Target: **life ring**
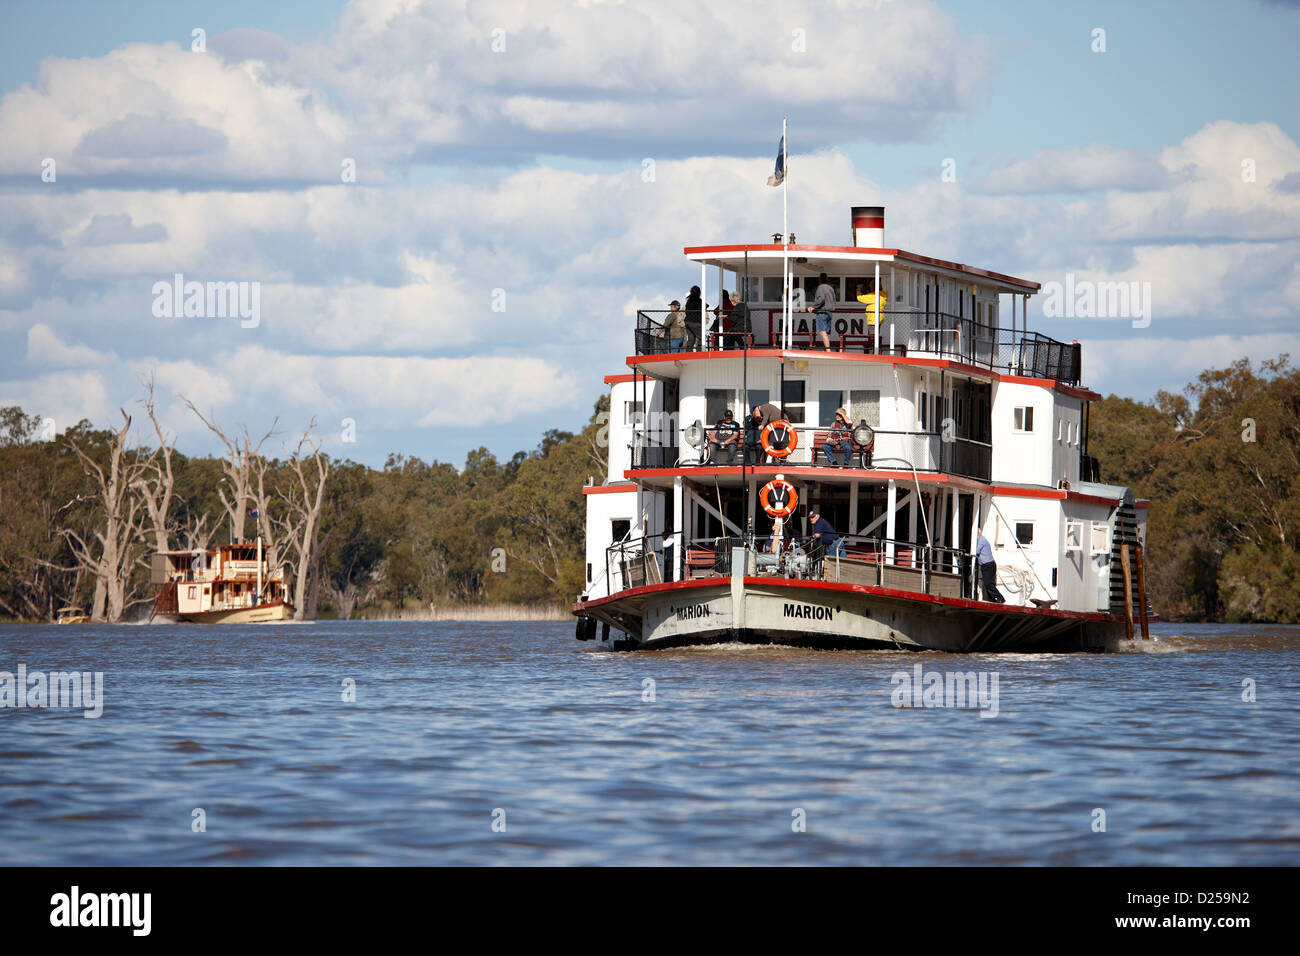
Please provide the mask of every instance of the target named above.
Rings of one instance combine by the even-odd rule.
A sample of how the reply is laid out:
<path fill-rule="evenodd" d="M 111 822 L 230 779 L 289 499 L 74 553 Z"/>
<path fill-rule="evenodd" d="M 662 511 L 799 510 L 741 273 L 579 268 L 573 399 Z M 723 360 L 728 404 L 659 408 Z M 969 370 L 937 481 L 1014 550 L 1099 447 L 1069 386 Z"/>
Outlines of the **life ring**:
<path fill-rule="evenodd" d="M 790 482 L 778 478 L 766 483 L 760 491 L 760 502 L 766 514 L 773 517 L 786 517 L 794 512 L 798 503 L 798 495 L 796 489 Z"/>
<path fill-rule="evenodd" d="M 798 434 L 794 427 L 787 420 L 775 420 L 764 426 L 760 435 L 760 443 L 765 453 L 771 457 L 781 459 L 787 458 L 798 446 Z"/>

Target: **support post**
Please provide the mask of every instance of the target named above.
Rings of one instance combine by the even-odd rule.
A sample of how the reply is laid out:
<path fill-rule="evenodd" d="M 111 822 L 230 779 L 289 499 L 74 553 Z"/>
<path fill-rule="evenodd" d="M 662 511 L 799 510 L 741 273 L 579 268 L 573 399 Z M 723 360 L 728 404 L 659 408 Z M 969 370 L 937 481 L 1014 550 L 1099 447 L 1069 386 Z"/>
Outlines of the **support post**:
<path fill-rule="evenodd" d="M 1147 606 L 1147 595 L 1144 568 L 1144 548 L 1140 543 L 1135 545 L 1137 580 L 1140 604 L 1139 613 L 1141 636 L 1144 641 L 1149 640 L 1149 624 Z"/>
<path fill-rule="evenodd" d="M 1121 546 L 1121 563 L 1124 591 L 1124 608 L 1126 640 L 1130 641 L 1134 640 L 1133 608 L 1131 582 L 1131 568 L 1128 542 L 1124 541 Z"/>
<path fill-rule="evenodd" d="M 896 518 L 897 496 L 896 483 L 894 479 L 889 479 L 887 487 L 886 522 L 886 563 L 893 565 L 895 552 L 894 540 L 896 535 Z"/>
<path fill-rule="evenodd" d="M 674 526 L 678 539 L 677 546 L 674 551 L 674 581 L 683 581 L 684 558 L 688 540 L 683 518 L 684 512 L 684 486 L 682 477 L 676 477 L 674 481 Z"/>

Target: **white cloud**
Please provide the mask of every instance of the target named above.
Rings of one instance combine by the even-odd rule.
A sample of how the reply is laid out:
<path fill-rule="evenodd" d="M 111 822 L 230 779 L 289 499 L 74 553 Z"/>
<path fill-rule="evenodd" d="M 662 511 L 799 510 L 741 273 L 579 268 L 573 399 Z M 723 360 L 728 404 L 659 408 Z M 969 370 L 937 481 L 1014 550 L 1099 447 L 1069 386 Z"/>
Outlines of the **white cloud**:
<path fill-rule="evenodd" d="M 64 368 L 71 368 L 102 365 L 113 360 L 115 356 L 87 346 L 79 345 L 69 345 L 62 342 L 51 327 L 43 323 L 37 323 L 28 330 L 27 339 L 27 361 L 29 365 L 41 367 Z"/>

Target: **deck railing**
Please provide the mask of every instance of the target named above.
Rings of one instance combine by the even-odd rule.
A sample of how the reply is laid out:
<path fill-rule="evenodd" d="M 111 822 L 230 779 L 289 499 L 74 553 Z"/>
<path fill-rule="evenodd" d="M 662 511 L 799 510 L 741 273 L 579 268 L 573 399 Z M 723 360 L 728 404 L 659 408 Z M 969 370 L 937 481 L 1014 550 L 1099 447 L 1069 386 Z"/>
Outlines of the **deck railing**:
<path fill-rule="evenodd" d="M 729 578 L 736 549 L 744 551 L 745 575 L 856 584 L 950 597 L 974 597 L 974 557 L 958 549 L 872 535 L 842 535 L 841 542 L 828 550 L 817 537 L 786 536 L 779 551 L 773 550 L 771 538 L 718 537 L 690 539 L 680 557 L 684 579 Z M 606 549 L 606 580 L 609 593 L 674 580 L 680 533 L 644 537 L 616 543 Z"/>
<path fill-rule="evenodd" d="M 697 447 L 679 439 L 684 429 L 669 431 L 636 430 L 633 436 L 631 459 L 632 469 L 740 465 L 743 461 L 751 466 L 811 465 L 830 468 L 842 464 L 842 450 L 837 451 L 834 466 L 827 458 L 824 447 L 830 426 L 795 425 L 793 429 L 797 436 L 796 446 L 787 458 L 770 458 L 763 453 L 754 432 L 741 430 L 735 450 L 729 454 L 722 448 L 712 449 L 709 440 L 715 427 L 700 424 L 701 441 Z M 873 429 L 875 441 L 869 446 L 851 446 L 850 465 L 855 468 L 926 473 L 945 473 L 987 481 L 991 478 L 991 444 L 964 437 L 945 438 L 940 432 L 914 432 Z"/>
<path fill-rule="evenodd" d="M 951 314 L 907 309 L 887 309 L 880 313 L 879 331 L 865 319 L 861 309 L 836 309 L 830 341 L 832 351 L 859 352 L 944 358 L 1001 373 L 1051 379 L 1075 386 L 1081 381 L 1081 347 L 1077 342 L 1066 344 L 1036 332 L 1001 328 Z M 654 355 L 701 350 L 740 349 L 742 337 L 734 334 L 718 339 L 713 333 L 719 330 L 712 314 L 707 315 L 701 340 L 698 312 L 693 321 L 687 318 L 685 339 L 675 351 L 664 329 L 668 310 L 639 310 L 636 317 L 635 346 L 637 355 Z M 780 348 L 780 329 L 760 319 L 765 310 L 751 309 L 752 349 Z M 820 351 L 820 337 L 809 330 L 793 333 L 794 350 Z M 796 318 L 812 320 L 807 313 L 797 313 Z"/>

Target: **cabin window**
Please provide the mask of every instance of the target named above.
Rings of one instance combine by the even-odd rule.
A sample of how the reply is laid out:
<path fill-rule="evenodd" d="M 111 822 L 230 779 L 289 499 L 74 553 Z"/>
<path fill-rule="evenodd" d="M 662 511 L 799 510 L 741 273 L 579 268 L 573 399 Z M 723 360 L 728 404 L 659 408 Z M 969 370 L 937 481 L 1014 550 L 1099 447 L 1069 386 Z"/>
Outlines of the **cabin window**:
<path fill-rule="evenodd" d="M 1066 530 L 1064 548 L 1065 552 L 1076 552 L 1081 553 L 1083 549 L 1084 521 L 1076 519 L 1071 519 L 1066 521 Z"/>
<path fill-rule="evenodd" d="M 644 403 L 640 401 L 628 401 L 624 403 L 624 425 L 640 425 L 643 421 Z"/>
<path fill-rule="evenodd" d="M 1015 529 L 1016 539 L 1021 546 L 1031 546 L 1034 542 L 1034 522 L 1015 522 Z"/>
<path fill-rule="evenodd" d="M 919 419 L 919 429 L 924 432 L 928 430 L 928 409 L 929 401 L 927 392 L 920 391 L 918 397 Z"/>
<path fill-rule="evenodd" d="M 729 408 L 733 408 L 733 414 L 739 419 L 739 415 L 733 407 L 736 393 L 733 389 L 706 388 L 705 392 L 706 406 L 705 424 L 711 426 L 723 417 L 725 411 Z"/>
<path fill-rule="evenodd" d="M 762 280 L 762 300 L 768 302 L 779 302 L 783 301 L 783 282 L 781 277 L 764 277 Z"/>
<path fill-rule="evenodd" d="M 825 428 L 830 426 L 834 423 L 836 410 L 841 406 L 844 392 L 837 390 L 818 390 L 818 426 Z"/>
<path fill-rule="evenodd" d="M 805 420 L 805 400 L 806 380 L 787 380 L 783 383 L 782 394 L 782 406 L 787 420 L 794 424 L 803 424 Z"/>
<path fill-rule="evenodd" d="M 880 424 L 880 391 L 875 389 L 867 390 L 854 389 L 849 392 L 850 400 L 849 409 L 851 421 L 855 424 L 865 420 L 867 424 L 878 428 Z"/>
<path fill-rule="evenodd" d="M 1034 410 L 1032 406 L 1022 406 L 1014 408 L 1013 430 L 1017 432 L 1024 432 L 1028 433 L 1033 431 L 1033 412 Z"/>
<path fill-rule="evenodd" d="M 611 523 L 612 542 L 617 543 L 623 541 L 630 531 L 631 525 L 630 520 L 624 519 L 613 519 Z"/>
<path fill-rule="evenodd" d="M 861 286 L 863 294 L 870 293 L 874 279 L 868 276 L 847 276 L 845 280 L 844 300 L 848 303 L 856 303 L 856 298 L 859 293 L 857 289 Z"/>
<path fill-rule="evenodd" d="M 1101 521 L 1092 521 L 1091 545 L 1090 550 L 1093 555 L 1110 553 L 1109 541 L 1109 526 L 1107 522 Z"/>
<path fill-rule="evenodd" d="M 767 389 L 750 389 L 748 392 L 748 398 L 746 406 L 742 414 L 751 412 L 754 407 L 760 406 L 766 404 L 770 401 L 770 391 Z"/>

